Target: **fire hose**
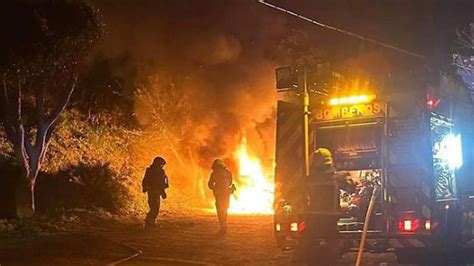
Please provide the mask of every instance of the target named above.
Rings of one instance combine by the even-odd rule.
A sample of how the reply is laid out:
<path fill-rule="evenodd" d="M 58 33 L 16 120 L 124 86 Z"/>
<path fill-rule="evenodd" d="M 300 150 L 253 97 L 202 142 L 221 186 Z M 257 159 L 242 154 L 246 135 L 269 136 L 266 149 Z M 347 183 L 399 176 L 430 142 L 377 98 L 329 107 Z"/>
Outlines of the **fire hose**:
<path fill-rule="evenodd" d="M 123 246 L 132 251 L 134 253 L 124 258 L 122 258 L 108 264 L 106 265 L 109 266 L 115 266 L 128 261 L 137 257 L 143 254 L 142 250 L 135 248 L 125 243 L 115 241 L 108 239 L 107 240 Z"/>
<path fill-rule="evenodd" d="M 361 264 L 362 257 L 365 246 L 365 242 L 369 225 L 371 216 L 375 205 L 375 201 L 378 193 L 378 188 L 374 188 L 372 192 L 372 193 L 369 204 L 366 214 L 362 233 L 359 247 L 355 266 L 360 266 Z"/>

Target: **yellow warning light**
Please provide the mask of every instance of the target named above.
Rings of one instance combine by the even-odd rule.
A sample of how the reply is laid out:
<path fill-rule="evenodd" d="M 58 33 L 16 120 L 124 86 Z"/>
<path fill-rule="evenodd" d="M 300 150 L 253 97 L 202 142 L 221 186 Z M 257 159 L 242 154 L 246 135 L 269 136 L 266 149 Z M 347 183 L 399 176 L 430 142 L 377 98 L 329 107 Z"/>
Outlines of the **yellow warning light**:
<path fill-rule="evenodd" d="M 341 105 L 352 104 L 365 103 L 369 102 L 374 99 L 375 99 L 375 95 L 358 95 L 356 96 L 350 96 L 346 97 L 334 98 L 330 99 L 329 104 L 334 106 L 335 105 Z"/>

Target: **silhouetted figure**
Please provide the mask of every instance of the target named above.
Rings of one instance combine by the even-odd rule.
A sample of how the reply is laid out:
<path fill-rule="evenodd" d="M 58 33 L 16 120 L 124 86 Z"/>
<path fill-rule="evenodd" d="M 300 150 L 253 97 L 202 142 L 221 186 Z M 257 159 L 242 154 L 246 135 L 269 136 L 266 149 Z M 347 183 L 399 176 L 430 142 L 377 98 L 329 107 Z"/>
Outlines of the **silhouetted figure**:
<path fill-rule="evenodd" d="M 152 165 L 147 168 L 144 178 L 142 182 L 142 188 L 143 192 L 148 193 L 148 203 L 150 209 L 145 219 L 145 226 L 155 226 L 156 219 L 159 213 L 160 205 L 160 197 L 166 200 L 167 196 L 165 191 L 169 186 L 168 179 L 163 168 L 166 162 L 162 157 L 156 157 L 153 162 Z"/>
<path fill-rule="evenodd" d="M 339 196 L 339 189 L 348 185 L 343 175 L 336 174 L 333 164 L 333 160 L 331 152 L 327 149 L 323 148 L 319 148 L 314 152 L 313 157 L 311 173 L 306 183 L 306 187 L 308 192 L 308 203 L 304 217 L 305 221 L 305 227 L 301 235 L 301 241 L 297 253 L 300 260 L 309 265 L 333 265 L 337 260 L 339 256 L 338 251 L 338 227 L 337 223 L 340 215 Z"/>
<path fill-rule="evenodd" d="M 227 214 L 229 206 L 230 198 L 231 194 L 235 191 L 235 187 L 232 183 L 232 176 L 231 172 L 227 170 L 225 165 L 223 161 L 217 158 L 212 164 L 212 168 L 213 172 L 211 173 L 209 182 L 208 183 L 209 188 L 212 190 L 215 197 L 215 203 L 220 227 L 219 234 L 223 235 L 227 233 Z"/>

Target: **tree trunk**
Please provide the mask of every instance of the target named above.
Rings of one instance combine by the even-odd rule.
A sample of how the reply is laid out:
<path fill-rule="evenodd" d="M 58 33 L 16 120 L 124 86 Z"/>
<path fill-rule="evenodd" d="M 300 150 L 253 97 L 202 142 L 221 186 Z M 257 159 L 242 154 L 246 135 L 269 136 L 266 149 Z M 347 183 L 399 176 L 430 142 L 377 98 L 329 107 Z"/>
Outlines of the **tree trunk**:
<path fill-rule="evenodd" d="M 44 153 L 45 143 L 44 141 L 38 143 L 34 146 L 31 145 L 31 141 L 27 135 L 23 132 L 21 133 L 19 145 L 14 145 L 14 149 L 16 154 L 17 160 L 22 169 L 22 174 L 18 176 L 18 179 L 16 185 L 15 194 L 16 216 L 20 218 L 24 218 L 33 216 L 35 212 L 35 197 L 34 193 L 35 187 L 35 182 L 39 172 Z"/>
<path fill-rule="evenodd" d="M 16 216 L 19 218 L 25 218 L 33 216 L 35 211 L 34 195 L 35 185 L 35 179 L 30 179 L 30 177 L 23 176 L 18 179 L 16 186 L 15 194 L 16 210 Z"/>

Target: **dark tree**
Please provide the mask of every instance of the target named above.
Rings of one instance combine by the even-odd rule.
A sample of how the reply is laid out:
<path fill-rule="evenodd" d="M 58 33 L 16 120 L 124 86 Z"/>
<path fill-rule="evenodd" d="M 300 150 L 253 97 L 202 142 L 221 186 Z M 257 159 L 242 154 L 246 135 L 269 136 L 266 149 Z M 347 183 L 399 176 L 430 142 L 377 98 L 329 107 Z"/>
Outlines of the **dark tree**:
<path fill-rule="evenodd" d="M 9 140 L 13 145 L 16 159 L 24 174 L 19 178 L 15 194 L 16 212 L 19 217 L 31 216 L 35 211 L 34 196 L 35 182 L 46 154 L 49 142 L 61 113 L 66 107 L 76 86 L 78 71 L 87 54 L 103 33 L 103 27 L 97 11 L 83 1 L 75 0 L 60 1 L 50 0 L 48 1 L 38 1 L 34 4 L 19 1 L 14 4 L 4 5 L 2 9 L 2 26 L 10 38 L 3 43 L 0 70 L 1 84 L 0 97 L 2 124 Z"/>

